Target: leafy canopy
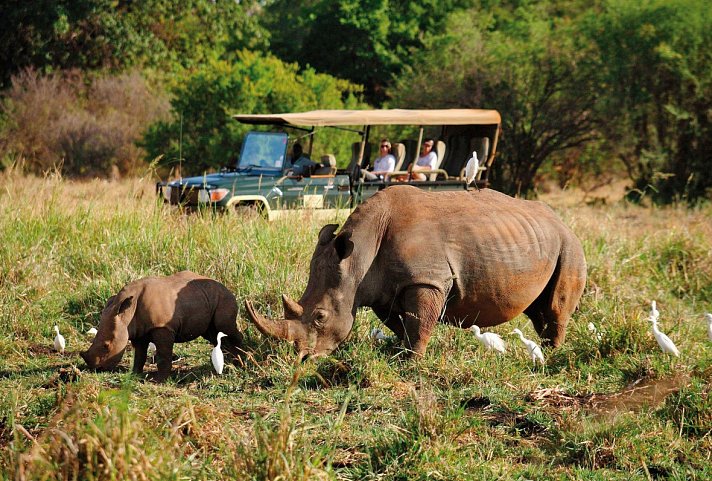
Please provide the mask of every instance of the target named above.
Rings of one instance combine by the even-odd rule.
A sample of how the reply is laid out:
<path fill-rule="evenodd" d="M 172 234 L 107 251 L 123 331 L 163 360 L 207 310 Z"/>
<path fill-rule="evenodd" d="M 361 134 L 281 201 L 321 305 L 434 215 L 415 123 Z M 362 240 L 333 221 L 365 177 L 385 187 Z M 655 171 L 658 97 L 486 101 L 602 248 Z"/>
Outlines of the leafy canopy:
<path fill-rule="evenodd" d="M 237 61 L 213 60 L 190 75 L 174 89 L 172 103 L 173 117 L 170 121 L 154 124 L 146 133 L 143 145 L 147 151 L 149 158 L 164 154 L 164 161 L 171 166 L 178 163 L 181 150 L 180 140 L 182 128 L 182 154 L 185 161 L 184 166 L 189 172 L 196 173 L 225 166 L 234 166 L 243 136 L 251 127 L 240 124 L 230 117 L 237 113 L 273 113 L 317 109 L 355 108 L 359 106 L 357 95 L 361 89 L 351 83 L 308 69 L 300 73 L 296 64 L 285 63 L 274 57 L 243 50 L 237 54 Z M 337 143 L 333 143 L 333 152 L 343 157 L 347 154 L 337 149 Z"/>

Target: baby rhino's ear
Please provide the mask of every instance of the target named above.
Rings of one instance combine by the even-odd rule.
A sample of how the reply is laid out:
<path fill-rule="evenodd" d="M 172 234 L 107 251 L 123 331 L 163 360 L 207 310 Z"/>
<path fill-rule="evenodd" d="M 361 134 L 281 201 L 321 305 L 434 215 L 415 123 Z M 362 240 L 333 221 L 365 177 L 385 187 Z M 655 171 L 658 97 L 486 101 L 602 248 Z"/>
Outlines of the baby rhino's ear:
<path fill-rule="evenodd" d="M 326 224 L 321 230 L 318 236 L 318 241 L 319 245 L 325 245 L 332 241 L 335 236 L 335 232 L 339 226 L 338 224 Z"/>
<path fill-rule="evenodd" d="M 336 251 L 339 258 L 342 260 L 350 256 L 353 251 L 354 245 L 353 241 L 351 239 L 351 232 L 343 232 L 337 236 L 334 245 Z"/>
<path fill-rule="evenodd" d="M 133 296 L 129 296 L 122 301 L 117 311 L 117 315 L 119 315 L 123 314 L 126 310 L 130 308 L 133 302 Z"/>

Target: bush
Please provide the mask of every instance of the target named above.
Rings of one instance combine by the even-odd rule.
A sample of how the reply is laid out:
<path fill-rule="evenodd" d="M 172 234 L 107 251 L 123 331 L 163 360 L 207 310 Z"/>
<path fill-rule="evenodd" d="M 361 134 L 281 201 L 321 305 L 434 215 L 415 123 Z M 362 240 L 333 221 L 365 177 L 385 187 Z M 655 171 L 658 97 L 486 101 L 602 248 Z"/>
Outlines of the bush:
<path fill-rule="evenodd" d="M 135 143 L 147 125 L 166 116 L 169 104 L 165 95 L 153 92 L 138 72 L 92 79 L 74 71 L 65 71 L 43 77 L 31 69 L 13 77 L 12 84 L 2 105 L 2 113 L 5 118 L 4 140 L 0 146 L 0 157 L 19 160 L 28 172 L 40 174 L 49 170 L 60 169 L 63 174 L 73 176 L 102 176 L 134 173 L 143 167 L 145 154 Z"/>
<path fill-rule="evenodd" d="M 230 117 L 237 113 L 274 113 L 321 109 L 357 108 L 363 106 L 357 99 L 361 88 L 344 80 L 317 73 L 310 69 L 299 72 L 296 64 L 285 63 L 274 57 L 241 50 L 235 63 L 219 60 L 210 62 L 180 81 L 173 92 L 172 104 L 173 118 L 169 121 L 157 122 L 148 129 L 143 142 L 149 159 L 163 155 L 163 166 L 174 167 L 183 161 L 183 173 L 196 174 L 226 166 L 234 166 L 244 134 L 253 127 L 240 124 Z M 350 143 L 342 139 L 353 138 L 353 134 L 333 130 L 318 138 L 325 139 L 323 147 L 341 159 L 348 159 Z"/>

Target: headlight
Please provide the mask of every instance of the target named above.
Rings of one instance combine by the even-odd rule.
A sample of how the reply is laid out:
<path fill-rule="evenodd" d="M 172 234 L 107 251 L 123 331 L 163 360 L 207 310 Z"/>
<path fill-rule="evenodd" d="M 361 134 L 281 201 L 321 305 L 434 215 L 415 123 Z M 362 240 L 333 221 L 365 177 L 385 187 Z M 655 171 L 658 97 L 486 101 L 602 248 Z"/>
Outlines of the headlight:
<path fill-rule="evenodd" d="M 166 185 L 167 186 L 163 186 L 162 190 L 163 196 L 165 200 L 170 201 L 171 197 L 171 187 Z"/>
<path fill-rule="evenodd" d="M 211 190 L 209 191 L 210 201 L 213 202 L 218 202 L 222 200 L 229 193 L 228 189 L 220 188 L 222 189 L 217 189 Z"/>
<path fill-rule="evenodd" d="M 220 201 L 228 194 L 229 190 L 227 189 L 215 189 L 211 190 L 203 189 L 198 190 L 198 201 L 201 203 L 207 203 L 209 202 L 216 203 Z"/>

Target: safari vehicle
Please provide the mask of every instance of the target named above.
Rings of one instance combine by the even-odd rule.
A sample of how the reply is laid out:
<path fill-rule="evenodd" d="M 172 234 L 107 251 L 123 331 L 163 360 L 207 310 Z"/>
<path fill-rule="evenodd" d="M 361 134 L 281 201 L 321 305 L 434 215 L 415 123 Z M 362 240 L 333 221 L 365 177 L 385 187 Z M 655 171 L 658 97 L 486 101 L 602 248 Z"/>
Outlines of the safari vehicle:
<path fill-rule="evenodd" d="M 157 192 L 167 203 L 192 207 L 203 205 L 221 209 L 258 211 L 271 220 L 296 209 L 331 215 L 338 209 L 351 209 L 380 190 L 393 184 L 407 182 L 426 190 L 461 190 L 470 188 L 464 178 L 464 168 L 473 151 L 477 152 L 481 167 L 474 183 L 479 187 L 488 186 L 488 175 L 495 156 L 501 121 L 499 113 L 493 110 L 459 109 L 435 110 L 321 110 L 299 113 L 234 115 L 236 121 L 255 126 L 270 127 L 270 131 L 250 131 L 244 139 L 235 169 L 157 184 Z M 392 152 L 396 158 L 396 171 L 378 181 L 366 181 L 362 173 L 372 159 L 370 145 L 381 138 L 370 138 L 377 126 L 407 126 L 416 135 L 392 144 Z M 311 156 L 319 147 L 319 131 L 333 129 L 353 133 L 355 141 L 351 143 L 351 157 L 340 169 L 334 154 L 325 152 L 317 158 Z M 427 175 L 424 181 L 412 181 L 410 170 L 420 151 L 426 133 L 436 141 L 434 150 L 438 156 L 437 169 L 419 172 Z M 321 161 L 321 167 L 306 175 L 293 175 L 290 156 L 291 148 L 298 139 L 306 139 L 305 153 L 316 161 Z"/>

